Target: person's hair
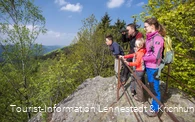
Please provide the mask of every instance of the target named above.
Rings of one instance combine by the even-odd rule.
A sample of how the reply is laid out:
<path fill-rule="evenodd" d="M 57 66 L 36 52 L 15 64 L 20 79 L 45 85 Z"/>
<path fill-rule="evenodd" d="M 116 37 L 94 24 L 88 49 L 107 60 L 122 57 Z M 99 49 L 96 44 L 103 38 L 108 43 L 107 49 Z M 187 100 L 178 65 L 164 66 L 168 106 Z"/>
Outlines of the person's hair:
<path fill-rule="evenodd" d="M 112 35 L 108 35 L 105 37 L 109 40 L 113 41 L 113 36 Z"/>
<path fill-rule="evenodd" d="M 144 48 L 145 46 L 145 40 L 142 38 L 138 38 L 135 42 L 135 46 L 139 48 Z"/>
<path fill-rule="evenodd" d="M 137 25 L 133 23 L 129 23 L 131 24 L 126 25 L 132 28 L 136 31 L 137 31 Z"/>
<path fill-rule="evenodd" d="M 160 24 L 156 18 L 149 18 L 145 20 L 145 23 L 148 23 L 150 26 L 153 25 L 155 26 L 155 30 L 157 30 L 161 35 L 161 36 L 165 37 L 163 36 L 166 36 L 166 31 L 164 27 Z"/>

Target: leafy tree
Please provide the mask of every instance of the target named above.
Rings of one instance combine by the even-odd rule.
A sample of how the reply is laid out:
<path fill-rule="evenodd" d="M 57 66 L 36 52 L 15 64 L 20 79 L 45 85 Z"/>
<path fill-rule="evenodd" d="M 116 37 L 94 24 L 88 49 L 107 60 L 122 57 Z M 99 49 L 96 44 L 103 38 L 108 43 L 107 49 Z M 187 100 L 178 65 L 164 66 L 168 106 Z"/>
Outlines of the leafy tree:
<path fill-rule="evenodd" d="M 111 60 L 107 60 L 110 58 L 109 51 L 105 43 L 105 37 L 104 35 L 109 32 L 107 31 L 105 32 L 104 28 L 100 29 L 96 19 L 94 15 L 91 15 L 91 16 L 84 20 L 83 22 L 83 26 L 78 34 L 78 38 L 74 52 L 74 56 L 72 57 L 76 57 L 77 61 L 81 61 L 83 62 L 81 66 L 79 66 L 84 72 L 88 77 L 93 77 L 99 75 L 105 75 L 109 73 L 107 73 L 103 74 L 103 71 L 105 71 L 104 67 L 106 67 L 109 65 L 109 61 Z"/>
<path fill-rule="evenodd" d="M 42 71 L 40 75 L 41 76 L 39 79 L 39 83 L 42 84 L 39 88 L 40 93 L 37 96 L 42 104 L 46 105 L 50 107 L 53 107 L 54 104 L 56 104 L 69 95 L 74 91 L 79 83 L 77 83 L 75 82 L 77 74 L 79 74 L 77 69 L 78 65 L 80 65 L 81 62 L 76 62 L 72 63 L 72 61 L 67 58 L 69 57 L 64 55 L 66 54 L 61 53 L 54 59 L 48 59 L 43 62 L 42 63 L 40 70 L 41 71 Z"/>
<path fill-rule="evenodd" d="M 33 2 L 29 0 L 0 0 L 0 9 L 1 15 L 0 22 L 0 33 L 5 36 L 1 36 L 0 41 L 1 45 L 4 50 L 3 57 L 4 61 L 1 65 L 2 78 L 1 78 L 0 82 L 9 88 L 11 90 L 5 94 L 6 91 L 1 91 L 4 95 L 4 97 L 0 99 L 1 103 L 4 107 L 1 112 L 1 121 L 25 121 L 31 118 L 33 110 L 29 108 L 33 105 L 39 105 L 36 103 L 36 98 L 34 97 L 38 90 L 36 87 L 38 83 L 36 82 L 37 72 L 39 67 L 39 63 L 37 59 L 40 54 L 42 50 L 41 46 L 36 44 L 35 41 L 40 33 L 44 33 L 46 31 L 44 27 L 45 23 L 45 18 L 41 14 L 41 12 L 39 8 L 33 4 Z M 27 112 L 15 112 L 9 111 L 13 109 L 8 105 L 14 105 L 25 108 Z M 5 103 L 5 99 L 10 102 Z M 12 116 L 5 116 L 10 115 Z"/>
<path fill-rule="evenodd" d="M 103 30 L 103 32 L 107 32 L 105 31 L 108 30 L 110 27 L 110 23 L 112 20 L 111 21 L 110 17 L 107 12 L 106 12 L 104 16 L 102 18 L 99 24 L 99 28 Z"/>
<path fill-rule="evenodd" d="M 126 28 L 126 26 L 125 28 L 126 24 L 124 20 L 122 21 L 119 19 L 117 19 L 117 20 L 113 26 L 112 25 L 113 29 L 112 27 L 113 33 L 114 41 L 116 41 L 123 47 L 126 45 L 128 45 L 121 42 L 123 41 L 121 40 L 122 36 L 121 38 L 122 35 L 120 31 L 121 29 Z"/>

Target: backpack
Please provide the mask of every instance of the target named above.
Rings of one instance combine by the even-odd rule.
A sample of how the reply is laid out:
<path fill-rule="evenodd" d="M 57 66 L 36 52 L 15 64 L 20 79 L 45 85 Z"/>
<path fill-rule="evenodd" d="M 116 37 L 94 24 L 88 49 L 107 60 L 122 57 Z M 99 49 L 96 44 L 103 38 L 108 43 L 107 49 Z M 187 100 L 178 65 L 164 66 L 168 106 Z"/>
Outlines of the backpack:
<path fill-rule="evenodd" d="M 164 54 L 163 61 L 166 65 L 167 64 L 173 63 L 174 56 L 174 52 L 172 46 L 172 41 L 169 36 L 165 36 L 167 37 L 164 37 L 164 47 L 163 56 Z"/>
<path fill-rule="evenodd" d="M 173 63 L 174 56 L 174 52 L 172 46 L 172 41 L 169 36 L 165 36 L 167 37 L 164 37 L 164 45 L 162 53 L 162 58 L 160 63 L 158 67 L 158 71 L 155 75 L 155 78 L 159 79 L 160 77 L 161 72 L 165 65 Z M 155 35 L 152 39 L 152 47 L 150 48 L 154 48 L 154 37 L 157 36 L 161 36 L 159 35 Z"/>

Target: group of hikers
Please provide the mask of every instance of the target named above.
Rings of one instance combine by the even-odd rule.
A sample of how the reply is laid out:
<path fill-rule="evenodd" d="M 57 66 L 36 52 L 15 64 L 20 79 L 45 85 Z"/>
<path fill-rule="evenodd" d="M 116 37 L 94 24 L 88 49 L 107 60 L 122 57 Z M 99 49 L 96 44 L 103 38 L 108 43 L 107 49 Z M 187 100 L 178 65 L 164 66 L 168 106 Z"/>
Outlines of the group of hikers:
<path fill-rule="evenodd" d="M 156 18 L 150 18 L 144 21 L 144 29 L 146 32 L 146 37 L 145 41 L 144 38 L 143 34 L 138 31 L 137 28 L 136 24 L 128 24 L 126 28 L 126 32 L 122 32 L 122 42 L 129 42 L 130 46 L 130 49 L 129 54 L 125 55 L 123 50 L 120 45 L 116 42 L 112 41 L 114 40 L 112 35 L 110 35 L 106 36 L 106 43 L 109 47 L 115 57 L 115 72 L 117 75 L 118 71 L 118 60 L 124 60 L 124 61 L 121 65 L 122 68 L 120 78 L 121 84 L 125 85 L 128 79 L 130 71 L 129 70 L 124 63 L 126 63 L 128 66 L 133 67 L 133 70 L 138 78 L 145 84 L 144 78 L 145 72 L 146 70 L 147 79 L 150 89 L 155 96 L 160 102 L 161 98 L 160 88 L 160 82 L 159 78 L 156 78 L 157 73 L 158 75 L 159 66 L 161 62 L 163 54 L 164 44 L 164 38 L 166 33 L 164 27 L 160 24 Z M 130 89 L 131 93 L 134 99 L 138 101 L 143 102 L 145 101 L 144 92 L 137 82 L 135 77 L 131 74 Z M 152 104 L 151 102 L 150 110 L 146 111 L 145 114 L 150 117 L 152 117 L 157 116 L 159 109 L 159 105 L 156 100 L 152 99 Z"/>

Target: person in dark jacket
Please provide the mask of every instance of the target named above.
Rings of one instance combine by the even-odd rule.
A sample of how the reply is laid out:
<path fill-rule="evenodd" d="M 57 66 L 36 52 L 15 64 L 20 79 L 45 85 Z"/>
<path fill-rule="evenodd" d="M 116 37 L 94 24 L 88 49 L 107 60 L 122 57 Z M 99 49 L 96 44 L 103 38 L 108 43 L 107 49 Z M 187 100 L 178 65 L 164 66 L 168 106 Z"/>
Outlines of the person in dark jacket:
<path fill-rule="evenodd" d="M 125 32 L 124 30 L 122 33 L 122 42 L 129 42 L 130 48 L 129 54 L 131 54 L 135 52 L 134 50 L 135 46 L 135 41 L 140 38 L 143 38 L 143 34 L 138 31 L 137 29 L 137 25 L 132 23 L 130 24 L 128 24 L 126 28 L 127 31 Z"/>
<path fill-rule="evenodd" d="M 138 31 L 137 29 L 137 25 L 132 23 L 131 23 L 127 25 L 126 30 L 127 31 L 123 31 L 122 34 L 122 42 L 129 42 L 130 48 L 129 54 L 132 54 L 136 52 L 134 50 L 135 46 L 135 41 L 138 39 L 143 38 L 143 34 Z M 123 80 L 126 81 L 127 81 L 129 74 L 129 69 L 126 67 L 124 67 L 124 69 L 122 73 L 124 77 Z M 132 62 L 132 58 L 128 58 L 127 60 L 128 62 Z"/>
<path fill-rule="evenodd" d="M 118 43 L 113 41 L 113 36 L 112 35 L 108 35 L 107 37 L 106 35 L 106 43 L 109 47 L 113 54 L 116 58 L 117 60 L 118 58 L 119 55 L 124 55 L 123 49 L 121 47 Z"/>
<path fill-rule="evenodd" d="M 109 47 L 109 48 L 112 52 L 115 58 L 114 68 L 116 76 L 118 72 L 118 62 L 119 58 L 118 60 L 120 54 L 121 55 L 123 56 L 124 54 L 123 50 L 120 45 L 116 42 L 113 41 L 113 36 L 112 35 L 108 35 L 107 37 L 106 35 L 106 43 Z M 121 77 L 121 81 L 124 85 L 124 81 L 123 83 L 124 79 L 123 81 L 124 78 L 122 74 Z"/>

